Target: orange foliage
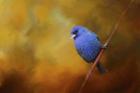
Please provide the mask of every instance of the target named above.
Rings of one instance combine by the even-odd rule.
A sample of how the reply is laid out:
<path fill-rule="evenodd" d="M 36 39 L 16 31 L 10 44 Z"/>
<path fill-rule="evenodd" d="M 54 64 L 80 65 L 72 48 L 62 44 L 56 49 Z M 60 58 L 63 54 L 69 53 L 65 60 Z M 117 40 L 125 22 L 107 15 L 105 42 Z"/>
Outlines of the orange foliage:
<path fill-rule="evenodd" d="M 129 0 L 111 0 L 55 0 L 1 0 L 0 3 L 0 93 L 77 93 L 77 92 L 84 77 L 90 66 L 90 65 L 85 63 L 78 55 L 75 50 L 72 40 L 69 39 L 70 35 L 70 31 L 73 26 L 78 24 L 83 25 L 94 31 L 98 34 L 102 41 L 105 41 L 113 25 L 117 20 L 120 14 L 127 4 L 128 4 Z M 124 19 L 122 20 L 121 24 L 117 33 L 113 39 L 111 44 L 101 60 L 106 67 L 109 71 L 108 73 L 102 76 L 96 71 L 94 77 L 90 79 L 88 83 L 83 92 L 86 93 L 140 93 L 140 65 L 139 61 L 140 45 L 140 36 L 139 38 L 140 30 L 140 15 L 139 11 L 140 7 L 140 2 L 136 0 Z"/>

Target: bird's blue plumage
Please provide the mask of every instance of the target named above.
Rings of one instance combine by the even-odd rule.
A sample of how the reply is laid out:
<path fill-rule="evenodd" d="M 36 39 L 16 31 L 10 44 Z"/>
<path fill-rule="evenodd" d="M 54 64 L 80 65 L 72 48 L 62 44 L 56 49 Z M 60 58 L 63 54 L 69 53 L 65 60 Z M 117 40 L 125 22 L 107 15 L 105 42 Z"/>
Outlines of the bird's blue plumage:
<path fill-rule="evenodd" d="M 76 49 L 79 54 L 85 61 L 89 63 L 94 61 L 97 56 L 99 52 L 102 47 L 102 45 L 97 35 L 93 32 L 92 32 L 86 28 L 81 26 L 77 26 L 73 27 L 73 28 L 71 32 L 72 35 L 74 35 L 74 41 Z"/>
<path fill-rule="evenodd" d="M 76 49 L 79 54 L 85 61 L 89 63 L 94 62 L 94 61 L 98 55 L 102 47 L 103 47 L 97 35 L 93 32 L 92 32 L 88 29 L 82 26 L 77 26 L 73 27 L 73 28 L 71 32 L 72 37 L 74 40 L 75 45 Z M 98 61 L 97 65 L 96 65 L 100 73 L 105 73 L 106 71 L 106 70 Z"/>

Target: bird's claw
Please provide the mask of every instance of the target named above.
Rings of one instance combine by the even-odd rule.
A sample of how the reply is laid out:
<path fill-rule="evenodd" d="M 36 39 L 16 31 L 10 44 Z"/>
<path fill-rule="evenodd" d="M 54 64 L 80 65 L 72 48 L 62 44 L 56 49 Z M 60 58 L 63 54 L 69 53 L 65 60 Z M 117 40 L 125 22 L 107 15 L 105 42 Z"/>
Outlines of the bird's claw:
<path fill-rule="evenodd" d="M 106 49 L 108 46 L 106 42 L 102 47 L 104 49 Z"/>

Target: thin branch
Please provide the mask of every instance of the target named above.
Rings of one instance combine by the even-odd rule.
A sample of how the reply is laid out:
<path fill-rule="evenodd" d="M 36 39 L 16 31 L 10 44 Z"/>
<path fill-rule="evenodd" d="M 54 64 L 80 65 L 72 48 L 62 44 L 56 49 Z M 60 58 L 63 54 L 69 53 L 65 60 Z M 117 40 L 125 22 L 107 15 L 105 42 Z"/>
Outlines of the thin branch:
<path fill-rule="evenodd" d="M 115 25 L 114 25 L 113 29 L 110 34 L 104 45 L 104 47 L 107 47 L 111 41 L 120 24 L 121 21 L 125 15 L 128 11 L 128 10 L 131 6 L 134 1 L 135 0 L 131 0 L 127 7 L 126 8 L 122 13 L 119 18 L 119 19 Z M 89 79 L 96 66 L 96 65 L 99 61 L 105 50 L 105 48 L 102 48 L 98 55 L 96 59 L 92 65 L 84 80 L 80 87 L 79 91 L 78 92 L 78 93 L 82 93 L 83 88 L 84 88 L 87 83 L 87 82 Z"/>
<path fill-rule="evenodd" d="M 78 93 L 82 93 L 82 91 L 86 84 L 89 79 L 89 78 L 91 75 L 93 71 L 96 66 L 96 65 L 99 61 L 105 49 L 106 48 L 102 48 L 94 63 L 93 62 L 92 66 L 86 76 L 85 79 L 82 84 L 80 88 Z"/>
<path fill-rule="evenodd" d="M 128 10 L 131 6 L 133 4 L 134 0 L 131 0 L 126 8 L 121 14 L 117 22 L 114 26 L 106 42 L 105 41 L 105 46 L 108 46 L 111 41 L 113 37 L 113 36 L 118 29 L 119 26 L 121 21 L 125 15 L 128 11 Z"/>

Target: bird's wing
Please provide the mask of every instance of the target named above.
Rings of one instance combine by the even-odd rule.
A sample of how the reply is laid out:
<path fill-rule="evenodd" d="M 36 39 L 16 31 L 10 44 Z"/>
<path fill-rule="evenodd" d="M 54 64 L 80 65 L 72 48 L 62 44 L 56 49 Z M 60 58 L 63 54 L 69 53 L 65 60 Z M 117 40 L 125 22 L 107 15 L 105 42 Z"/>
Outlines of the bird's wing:
<path fill-rule="evenodd" d="M 97 40 L 100 41 L 100 38 L 96 35 Z"/>
<path fill-rule="evenodd" d="M 99 42 L 100 40 L 100 39 L 96 33 L 95 32 L 91 32 L 93 36 L 94 35 L 97 39 Z"/>

